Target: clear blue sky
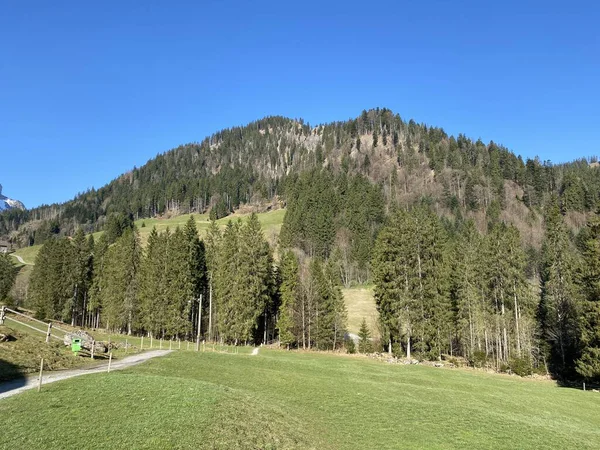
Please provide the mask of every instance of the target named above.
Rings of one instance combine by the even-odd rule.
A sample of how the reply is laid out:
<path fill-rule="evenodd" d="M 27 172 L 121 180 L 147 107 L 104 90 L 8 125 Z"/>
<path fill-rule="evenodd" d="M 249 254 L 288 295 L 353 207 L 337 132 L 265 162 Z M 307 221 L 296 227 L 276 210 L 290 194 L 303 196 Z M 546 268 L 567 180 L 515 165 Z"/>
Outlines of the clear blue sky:
<path fill-rule="evenodd" d="M 158 153 L 187 142 L 197 141 L 222 128 L 243 124 L 270 114 L 301 117 L 313 124 L 356 117 L 364 109 L 386 106 L 405 118 L 443 127 L 448 132 L 502 143 L 520 155 L 559 162 L 600 153 L 600 7 L 594 2 L 461 1 L 427 2 L 357 2 L 165 1 L 37 2 L 8 0 L 0 4 L 0 181 L 6 194 L 21 200 L 29 207 L 69 199 L 79 192 L 102 185 L 135 165 L 139 166 Z"/>

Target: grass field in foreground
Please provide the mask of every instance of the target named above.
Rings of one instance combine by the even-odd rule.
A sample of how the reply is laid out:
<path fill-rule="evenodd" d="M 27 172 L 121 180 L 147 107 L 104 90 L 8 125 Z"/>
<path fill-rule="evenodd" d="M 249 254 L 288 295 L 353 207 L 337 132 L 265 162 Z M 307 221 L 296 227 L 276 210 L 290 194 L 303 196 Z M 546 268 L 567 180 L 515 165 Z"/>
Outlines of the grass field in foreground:
<path fill-rule="evenodd" d="M 177 352 L 124 371 L 86 376 L 45 386 L 40 393 L 31 391 L 0 402 L 0 416 L 3 422 L 1 448 L 113 448 L 117 449 L 222 448 L 323 448 L 358 449 L 407 448 L 536 448 L 600 448 L 600 394 L 556 387 L 556 384 L 474 372 L 418 366 L 390 365 L 365 358 L 268 350 L 261 350 L 260 355 Z"/>

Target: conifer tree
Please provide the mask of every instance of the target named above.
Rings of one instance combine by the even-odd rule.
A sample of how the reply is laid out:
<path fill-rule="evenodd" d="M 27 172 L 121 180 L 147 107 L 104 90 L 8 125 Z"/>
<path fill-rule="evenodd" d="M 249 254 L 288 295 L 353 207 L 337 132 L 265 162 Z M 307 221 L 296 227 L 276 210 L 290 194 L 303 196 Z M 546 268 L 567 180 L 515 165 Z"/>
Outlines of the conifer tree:
<path fill-rule="evenodd" d="M 205 242 L 205 254 L 208 289 L 208 320 L 209 318 L 208 332 L 209 340 L 212 340 L 214 327 L 216 320 L 215 313 L 216 313 L 214 293 L 215 293 L 215 278 L 218 272 L 219 257 L 222 241 L 222 236 L 216 221 L 212 220 L 207 231 Z"/>
<path fill-rule="evenodd" d="M 188 262 L 190 273 L 190 277 L 192 284 L 193 295 L 194 299 L 198 299 L 202 296 L 202 306 L 204 310 L 208 302 L 206 297 L 207 285 L 206 252 L 204 242 L 199 238 L 195 220 L 191 215 L 185 227 L 185 236 L 188 247 Z M 194 302 L 192 317 L 192 327 L 196 326 L 196 318 L 198 314 L 197 308 L 201 305 Z"/>
<path fill-rule="evenodd" d="M 165 301 L 165 260 L 164 253 L 166 249 L 154 226 L 149 235 L 140 267 L 140 289 L 139 293 L 141 322 L 144 329 L 156 336 L 160 336 L 165 331 L 166 323 L 165 324 L 167 303 Z"/>
<path fill-rule="evenodd" d="M 239 267 L 237 275 L 238 279 L 238 288 L 242 292 L 238 293 L 239 303 L 237 307 L 240 316 L 240 339 L 246 341 L 252 338 L 258 326 L 258 319 L 262 316 L 263 328 L 267 326 L 267 315 L 270 298 L 273 273 L 272 258 L 269 245 L 264 238 L 260 223 L 256 214 L 253 212 L 241 228 L 239 236 Z"/>
<path fill-rule="evenodd" d="M 453 301 L 456 312 L 457 339 L 466 357 L 470 357 L 476 351 L 482 351 L 482 342 L 484 337 L 486 308 L 481 295 L 483 287 L 482 283 L 481 238 L 472 221 L 468 221 L 464 226 L 454 245 L 452 288 Z"/>
<path fill-rule="evenodd" d="M 366 318 L 363 318 L 359 331 L 358 335 L 359 339 L 359 343 L 358 348 L 359 353 L 369 353 L 372 351 L 371 336 L 371 332 L 366 322 Z"/>
<path fill-rule="evenodd" d="M 166 285 L 167 291 L 165 300 L 167 304 L 166 331 L 169 336 L 177 336 L 189 332 L 191 328 L 190 315 L 191 305 L 194 298 L 194 282 L 190 259 L 189 246 L 185 233 L 177 226 L 173 235 L 165 231 L 166 243 Z"/>
<path fill-rule="evenodd" d="M 139 307 L 138 296 L 138 287 L 141 256 L 141 249 L 137 227 L 132 229 L 127 229 L 108 250 L 106 254 L 104 275 L 100 281 L 101 302 L 106 329 L 121 330 L 131 334 L 137 324 Z"/>
<path fill-rule="evenodd" d="M 239 286 L 240 276 L 239 244 L 240 223 L 229 220 L 222 237 L 216 263 L 216 269 L 213 275 L 215 302 L 215 310 L 217 318 L 217 332 L 219 337 L 226 341 L 237 343 L 243 339 L 241 325 L 244 312 L 238 307 L 242 302 L 238 300 L 241 292 Z"/>
<path fill-rule="evenodd" d="M 51 238 L 43 245 L 36 258 L 36 262 L 31 275 L 29 293 L 31 304 L 36 311 L 36 317 L 58 320 L 69 320 L 71 316 L 71 309 L 73 294 L 73 272 L 72 268 L 74 260 L 73 247 L 67 238 Z"/>
<path fill-rule="evenodd" d="M 16 278 L 17 273 L 17 269 L 10 259 L 9 255 L 4 253 L 0 253 L 0 302 L 5 303 L 11 290 Z"/>
<path fill-rule="evenodd" d="M 93 239 L 86 239 L 83 229 L 79 228 L 72 240 L 73 251 L 72 249 L 73 259 L 70 263 L 70 267 L 72 271 L 71 277 L 73 285 L 73 295 L 65 306 L 66 310 L 65 313 L 71 316 L 71 325 L 79 324 L 83 324 L 84 314 L 87 308 L 88 294 L 92 280 L 93 266 Z"/>
<path fill-rule="evenodd" d="M 582 308 L 581 339 L 582 348 L 581 355 L 576 363 L 576 371 L 583 377 L 591 381 L 600 381 L 600 214 L 596 214 L 588 223 L 588 239 L 585 244 L 583 256 L 584 260 L 582 282 L 584 297 Z"/>
<path fill-rule="evenodd" d="M 549 347 L 550 369 L 559 376 L 565 376 L 573 373 L 579 338 L 577 305 L 579 301 L 579 294 L 575 281 L 577 267 L 578 263 L 573 252 L 557 201 L 555 198 L 545 217 L 546 232 L 542 252 L 541 289 L 541 298 L 539 308 L 539 317 L 541 325 L 542 337 Z"/>
<path fill-rule="evenodd" d="M 101 281 L 105 275 L 105 262 L 106 256 L 109 246 L 109 241 L 105 234 L 102 234 L 98 240 L 94 243 L 93 258 L 93 277 L 90 289 L 90 301 L 88 302 L 87 309 L 92 317 L 92 327 L 97 328 L 100 326 L 100 317 L 102 305 Z"/>
<path fill-rule="evenodd" d="M 294 253 L 287 249 L 281 256 L 280 271 L 281 280 L 280 291 L 281 304 L 279 310 L 277 324 L 279 335 L 280 344 L 288 348 L 296 343 L 297 335 L 296 327 L 298 303 L 300 293 L 299 278 L 299 270 L 298 261 Z"/>
<path fill-rule="evenodd" d="M 334 261 L 329 259 L 325 268 L 325 276 L 329 287 L 331 299 L 331 309 L 330 313 L 332 317 L 332 328 L 331 332 L 333 337 L 332 350 L 336 349 L 343 344 L 343 340 L 346 333 L 347 325 L 347 311 L 340 285 L 340 278 L 338 272 L 336 271 Z"/>

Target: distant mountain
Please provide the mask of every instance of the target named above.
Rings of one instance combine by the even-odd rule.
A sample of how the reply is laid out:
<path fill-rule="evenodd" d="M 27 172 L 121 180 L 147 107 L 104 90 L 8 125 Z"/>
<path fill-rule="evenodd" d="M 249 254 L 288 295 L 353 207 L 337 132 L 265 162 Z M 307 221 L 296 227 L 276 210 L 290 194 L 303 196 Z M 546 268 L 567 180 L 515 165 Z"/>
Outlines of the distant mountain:
<path fill-rule="evenodd" d="M 2 194 L 2 185 L 0 185 L 0 211 L 3 211 L 11 209 L 20 209 L 24 211 L 25 207 L 22 202 L 7 197 Z"/>

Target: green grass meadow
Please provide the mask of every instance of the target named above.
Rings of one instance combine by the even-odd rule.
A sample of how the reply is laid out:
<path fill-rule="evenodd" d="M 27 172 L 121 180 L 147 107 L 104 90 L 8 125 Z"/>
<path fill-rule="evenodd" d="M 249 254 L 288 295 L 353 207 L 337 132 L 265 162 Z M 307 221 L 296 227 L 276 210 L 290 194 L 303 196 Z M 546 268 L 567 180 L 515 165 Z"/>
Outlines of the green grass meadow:
<path fill-rule="evenodd" d="M 169 218 L 150 218 L 137 220 L 135 223 L 140 233 L 140 238 L 144 246 L 147 241 L 148 237 L 154 226 L 158 232 L 163 232 L 168 228 L 172 231 L 178 226 L 183 228 L 189 219 L 190 215 L 180 215 Z M 275 210 L 257 214 L 264 233 L 267 240 L 274 244 L 281 228 L 286 210 L 284 209 Z M 22 257 L 26 264 L 33 264 L 42 245 L 36 245 L 16 250 L 13 254 Z M 208 214 L 193 214 L 200 236 L 203 237 L 210 224 L 210 222 Z M 224 228 L 229 220 L 235 221 L 239 219 L 245 220 L 250 214 L 244 214 L 236 213 L 216 221 L 221 228 Z M 94 238 L 97 239 L 103 234 L 103 231 L 93 233 Z M 16 258 L 14 263 L 18 264 Z"/>
<path fill-rule="evenodd" d="M 0 402 L 0 415 L 3 424 L 0 448 L 42 448 L 51 449 L 104 448 L 108 449 L 235 448 L 301 448 L 356 449 L 423 448 L 587 449 L 600 448 L 600 394 L 557 387 L 554 383 L 462 370 L 388 364 L 360 357 L 282 351 L 261 349 L 259 356 L 249 356 L 247 347 L 243 353 L 176 352 L 123 371 L 90 375 L 44 386 L 41 393 L 30 391 Z"/>

